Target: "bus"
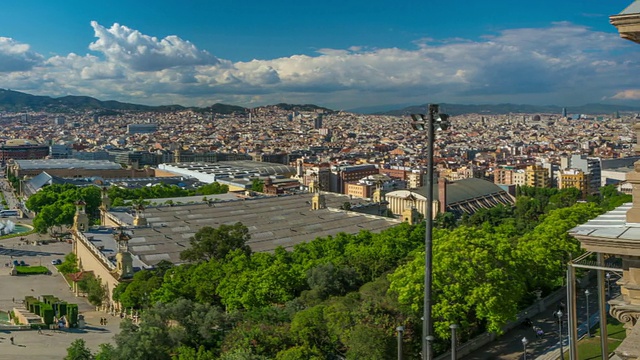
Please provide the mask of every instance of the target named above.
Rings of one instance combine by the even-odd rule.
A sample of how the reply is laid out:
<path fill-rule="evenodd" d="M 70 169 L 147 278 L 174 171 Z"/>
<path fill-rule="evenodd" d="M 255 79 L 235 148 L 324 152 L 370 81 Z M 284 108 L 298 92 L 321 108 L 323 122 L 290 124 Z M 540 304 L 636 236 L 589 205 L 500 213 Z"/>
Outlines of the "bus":
<path fill-rule="evenodd" d="M 19 211 L 17 210 L 0 210 L 0 217 L 4 217 L 15 216 L 19 216 Z"/>

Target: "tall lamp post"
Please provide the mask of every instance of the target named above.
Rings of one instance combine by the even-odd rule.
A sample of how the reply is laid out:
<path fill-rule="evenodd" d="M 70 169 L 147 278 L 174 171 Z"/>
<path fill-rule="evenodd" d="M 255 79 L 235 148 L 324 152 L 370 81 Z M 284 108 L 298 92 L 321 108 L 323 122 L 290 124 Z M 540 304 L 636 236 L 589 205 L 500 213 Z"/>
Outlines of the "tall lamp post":
<path fill-rule="evenodd" d="M 524 350 L 523 355 L 523 360 L 527 360 L 527 348 L 528 340 L 525 336 L 524 338 L 523 336 L 522 341 L 523 346 Z"/>
<path fill-rule="evenodd" d="M 590 320 L 589 301 L 589 297 L 590 293 L 588 289 L 586 289 L 584 293 L 586 297 L 586 303 L 587 327 L 587 337 L 591 338 L 590 327 Z"/>
<path fill-rule="evenodd" d="M 559 330 L 560 350 L 560 359 L 564 359 L 563 346 L 563 341 L 562 324 L 562 320 L 563 312 L 560 310 L 559 309 L 556 313 L 557 319 L 558 317 Z"/>
<path fill-rule="evenodd" d="M 448 119 L 448 114 L 439 114 L 439 106 L 436 104 L 429 104 L 428 109 L 428 115 L 420 114 L 411 114 L 413 130 L 427 130 L 427 158 L 428 162 L 426 186 L 426 211 L 425 218 L 426 222 L 425 243 L 425 270 L 424 289 L 422 355 L 424 360 L 433 360 L 432 342 L 434 338 L 432 334 L 432 306 L 431 302 L 432 290 L 432 240 L 433 218 L 433 173 L 434 169 L 433 160 L 434 135 L 436 127 L 440 130 L 446 130 L 449 124 Z"/>
<path fill-rule="evenodd" d="M 459 325 L 455 324 L 451 324 L 450 326 L 452 338 L 451 336 L 451 359 L 453 360 L 457 360 L 457 342 L 456 331 Z"/>
<path fill-rule="evenodd" d="M 611 273 L 607 272 L 605 275 L 606 280 L 607 284 L 607 295 L 610 299 L 612 297 L 611 294 L 610 283 L 611 277 Z"/>
<path fill-rule="evenodd" d="M 396 329 L 397 333 L 397 342 L 398 348 L 397 359 L 399 360 L 403 360 L 403 337 L 404 327 L 399 325 Z"/>

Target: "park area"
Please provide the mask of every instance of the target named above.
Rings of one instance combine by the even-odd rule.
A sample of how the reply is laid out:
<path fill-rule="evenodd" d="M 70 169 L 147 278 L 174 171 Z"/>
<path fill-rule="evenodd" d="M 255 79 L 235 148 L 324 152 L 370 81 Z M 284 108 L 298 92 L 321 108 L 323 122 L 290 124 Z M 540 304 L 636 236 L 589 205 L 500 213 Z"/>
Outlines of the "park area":
<path fill-rule="evenodd" d="M 26 236 L 29 242 L 14 238 L 0 240 L 0 264 L 13 264 L 13 260 L 24 261 L 28 266 L 16 266 L 16 268 L 25 268 L 29 272 L 42 272 L 46 269 L 46 274 L 35 274 L 11 276 L 12 265 L 0 267 L 0 283 L 2 287 L 0 294 L 0 346 L 2 346 L 1 359 L 63 359 L 67 354 L 67 349 L 75 339 L 83 339 L 88 347 L 94 351 L 98 349 L 99 344 L 112 342 L 114 334 L 119 331 L 120 317 L 109 317 L 108 325 L 100 325 L 100 318 L 107 316 L 104 312 L 97 312 L 93 306 L 89 305 L 85 298 L 77 297 L 71 292 L 68 284 L 52 263 L 62 258 L 71 251 L 71 243 L 52 241 L 45 245 L 33 245 L 39 243 L 37 233 Z M 58 303 L 77 304 L 77 314 L 84 316 L 85 328 L 64 328 L 60 330 L 53 330 L 47 326 L 40 333 L 36 330 L 10 330 L 4 326 L 9 325 L 9 312 L 16 308 L 27 310 L 22 303 L 26 298 L 34 305 L 41 302 L 50 314 L 47 303 Z M 10 337 L 14 337 L 14 345 L 10 344 Z M 54 296 L 41 296 L 49 294 Z"/>

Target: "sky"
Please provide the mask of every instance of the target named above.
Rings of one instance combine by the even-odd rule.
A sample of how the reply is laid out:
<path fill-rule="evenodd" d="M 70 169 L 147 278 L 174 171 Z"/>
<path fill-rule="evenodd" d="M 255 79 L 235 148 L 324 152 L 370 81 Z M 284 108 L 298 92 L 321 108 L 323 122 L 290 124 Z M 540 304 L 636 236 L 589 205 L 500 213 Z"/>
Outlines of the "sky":
<path fill-rule="evenodd" d="M 150 1 L 22 0 L 3 3 L 0 12 L 0 88 L 56 97 L 77 95 L 149 105 L 176 104 L 187 106 L 204 106 L 221 103 L 251 107 L 278 103 L 315 104 L 338 110 L 432 103 L 485 104 L 509 103 L 568 106 L 599 102 L 640 106 L 640 45 L 622 39 L 607 17 L 622 12 L 633 0 L 588 0 L 515 2 L 503 0 L 489 1 L 289 0 L 158 0 Z"/>

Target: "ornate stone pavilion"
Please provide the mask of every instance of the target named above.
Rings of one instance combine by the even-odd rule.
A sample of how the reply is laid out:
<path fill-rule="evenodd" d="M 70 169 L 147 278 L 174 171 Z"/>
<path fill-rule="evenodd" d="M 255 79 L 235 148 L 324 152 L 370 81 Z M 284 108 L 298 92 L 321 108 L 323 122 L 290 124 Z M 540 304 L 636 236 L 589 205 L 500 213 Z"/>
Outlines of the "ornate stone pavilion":
<path fill-rule="evenodd" d="M 640 359 L 640 300 L 640 160 L 634 164 L 635 171 L 627 174 L 627 181 L 633 185 L 633 202 L 625 204 L 615 209 L 570 230 L 569 234 L 578 239 L 587 253 L 580 257 L 571 261 L 569 268 L 569 320 L 570 338 L 578 339 L 576 312 L 575 291 L 573 290 L 575 268 L 595 269 L 597 276 L 600 319 L 606 319 L 606 309 L 608 308 L 610 315 L 623 323 L 627 333 L 625 341 L 615 350 L 615 354 L 611 359 L 635 360 Z M 601 345 L 605 356 L 609 354 L 606 340 L 606 321 L 601 323 L 602 338 Z M 620 288 L 620 294 L 613 298 L 609 283 L 612 279 Z M 634 128 L 640 140 L 640 124 L 636 124 Z M 576 351 L 575 341 L 571 341 L 571 351 Z M 634 149 L 640 152 L 640 143 Z"/>

